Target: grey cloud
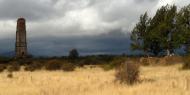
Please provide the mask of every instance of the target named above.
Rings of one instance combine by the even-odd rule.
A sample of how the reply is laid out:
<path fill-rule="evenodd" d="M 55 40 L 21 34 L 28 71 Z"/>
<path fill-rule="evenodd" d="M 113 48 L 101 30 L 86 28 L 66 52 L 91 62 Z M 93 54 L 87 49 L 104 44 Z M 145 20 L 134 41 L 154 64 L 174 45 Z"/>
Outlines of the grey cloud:
<path fill-rule="evenodd" d="M 140 5 L 137 5 L 135 1 L 131 0 L 128 0 L 132 2 L 128 2 L 124 0 L 119 1 L 115 0 L 71 0 L 60 0 L 55 3 L 56 10 L 60 12 L 60 15 L 54 14 L 58 17 L 55 19 L 61 19 L 58 21 L 62 23 L 65 25 L 66 23 L 62 18 L 69 20 L 74 23 L 70 26 L 64 26 L 59 24 L 61 23 L 54 23 L 48 22 L 48 21 L 44 23 L 38 22 L 38 26 L 31 25 L 31 27 L 29 31 L 33 32 L 29 34 L 32 35 L 36 36 L 41 35 L 52 35 L 59 34 L 58 36 L 63 35 L 61 36 L 70 35 L 82 35 L 86 33 L 93 35 L 97 33 L 99 31 L 103 30 L 103 32 L 108 32 L 113 29 L 124 29 L 125 32 L 130 31 L 131 28 L 134 22 L 135 23 L 138 19 L 139 15 L 143 13 L 149 9 L 153 7 L 159 2 L 154 0 L 150 2 L 147 2 L 143 1 L 144 3 Z M 80 17 L 80 13 L 87 9 L 94 9 L 97 13 L 98 18 L 99 22 L 94 22 L 91 26 L 95 25 L 94 26 L 98 25 L 95 30 L 88 30 L 82 29 L 81 24 L 82 26 L 81 17 L 83 19 L 89 18 L 89 16 Z M 67 18 L 68 17 L 64 14 L 68 14 L 70 12 L 75 12 L 76 10 L 79 14 L 79 18 L 77 15 L 75 18 Z M 102 26 L 105 24 L 109 24 L 109 26 Z M 90 25 L 87 25 L 84 27 L 89 28 Z M 96 14 L 96 13 L 84 13 L 87 14 Z M 76 19 L 78 21 L 74 22 L 76 21 L 72 19 Z M 52 19 L 48 19 L 50 20 L 54 20 L 54 18 Z M 93 18 L 90 19 L 93 20 Z"/>
<path fill-rule="evenodd" d="M 129 21 L 125 23 L 129 23 L 129 24 L 133 22 L 136 22 L 138 19 L 139 15 L 144 13 L 144 12 L 148 11 L 152 8 L 157 5 L 158 1 L 159 0 L 154 0 L 154 2 L 152 1 L 153 2 L 148 2 L 140 1 L 144 3 L 139 4 L 134 0 L 134 1 L 130 3 L 126 2 L 123 3 L 125 4 L 120 4 L 122 5 L 115 3 L 115 5 L 113 4 L 111 4 L 109 9 L 106 9 L 106 6 L 105 9 L 100 9 L 100 14 L 101 14 L 103 18 L 101 19 L 108 21 L 116 21 L 126 19 L 124 20 Z"/>
<path fill-rule="evenodd" d="M 151 2 L 149 3 L 153 2 L 157 2 L 156 1 L 158 2 L 160 0 L 133 0 L 137 3 Z"/>
<path fill-rule="evenodd" d="M 149 5 L 155 5 L 155 3 L 153 4 L 149 3 L 151 2 L 147 2 L 140 0 L 134 0 L 134 3 L 133 3 L 129 5 L 119 7 L 121 3 L 120 2 L 122 1 L 112 0 L 68 0 L 1 0 L 0 5 L 0 19 L 4 19 L 9 20 L 11 19 L 14 20 L 19 17 L 22 16 L 30 20 L 39 20 L 43 19 L 47 20 L 52 18 L 55 17 L 63 17 L 65 13 L 74 10 L 76 10 L 88 8 L 94 8 L 99 10 L 100 16 L 104 16 L 103 20 L 107 18 L 110 19 L 115 19 L 115 20 L 120 18 L 122 19 L 127 14 L 131 14 L 136 12 L 134 7 L 137 1 L 144 2 L 146 2 L 141 5 L 138 5 L 144 7 L 142 10 L 143 13 L 144 9 L 152 7 Z M 158 3 L 158 0 L 147 0 L 152 2 L 154 1 L 157 1 Z M 104 11 L 107 9 L 109 11 Z M 129 12 L 131 10 L 134 12 Z M 130 1 L 132 0 L 128 0 Z"/>
<path fill-rule="evenodd" d="M 47 18 L 55 13 L 54 5 L 55 1 L 48 0 L 46 1 L 49 1 L 49 4 L 48 2 L 44 2 L 45 0 L 1 0 L 0 3 L 0 19 L 3 20 L 14 20 L 18 18 L 19 17 L 24 17 L 28 20 L 37 20 Z"/>

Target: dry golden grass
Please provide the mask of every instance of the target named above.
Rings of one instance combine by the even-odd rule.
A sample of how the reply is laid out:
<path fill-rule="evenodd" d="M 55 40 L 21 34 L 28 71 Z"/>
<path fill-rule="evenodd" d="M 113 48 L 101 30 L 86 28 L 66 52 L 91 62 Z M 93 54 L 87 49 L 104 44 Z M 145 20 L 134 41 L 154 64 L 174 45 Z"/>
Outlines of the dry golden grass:
<path fill-rule="evenodd" d="M 133 86 L 122 85 L 115 82 L 113 81 L 115 80 L 114 76 L 115 72 L 114 70 L 110 71 L 103 71 L 102 69 L 98 68 L 80 68 L 73 72 L 54 71 L 54 72 L 43 71 L 29 72 L 24 72 L 24 71 L 13 73 L 13 78 L 7 78 L 7 72 L 1 73 L 0 76 L 0 95 L 190 95 L 190 71 L 181 71 L 178 69 L 182 66 L 178 64 L 179 65 L 167 66 L 145 67 L 141 67 L 141 72 L 140 76 L 141 82 Z"/>

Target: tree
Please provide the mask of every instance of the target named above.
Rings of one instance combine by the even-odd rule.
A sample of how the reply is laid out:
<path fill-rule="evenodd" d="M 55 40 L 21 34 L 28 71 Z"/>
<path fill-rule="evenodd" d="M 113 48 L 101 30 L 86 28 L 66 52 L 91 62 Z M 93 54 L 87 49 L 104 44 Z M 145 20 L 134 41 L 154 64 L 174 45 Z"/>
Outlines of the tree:
<path fill-rule="evenodd" d="M 176 38 L 178 38 L 176 34 L 177 34 L 176 20 L 177 8 L 174 4 L 173 6 L 165 5 L 167 6 L 163 6 L 159 9 L 157 11 L 154 17 L 153 18 L 149 18 L 146 13 L 140 17 L 140 21 L 137 23 L 132 32 L 131 38 L 132 42 L 131 46 L 133 50 L 144 50 L 142 51 L 147 52 L 150 54 L 158 55 L 161 53 L 166 53 L 169 55 L 175 51 L 173 50 L 177 48 L 180 46 Z"/>
<path fill-rule="evenodd" d="M 148 37 L 150 41 L 146 41 L 150 44 L 150 51 L 151 51 L 156 55 L 157 55 L 161 52 L 167 52 L 167 55 L 171 55 L 169 54 L 174 53 L 174 49 L 178 48 L 179 46 L 178 44 L 177 46 L 176 40 L 172 38 L 176 37 L 176 35 L 174 35 L 176 31 L 175 17 L 177 13 L 177 8 L 174 4 L 173 6 L 165 5 L 167 6 L 162 6 L 161 8 L 157 10 L 156 14 L 153 18 L 150 23 L 150 26 L 148 32 Z"/>
<path fill-rule="evenodd" d="M 132 50 L 142 50 L 146 52 L 146 47 L 144 45 L 144 41 L 147 30 L 147 28 L 150 22 L 150 18 L 148 17 L 147 13 L 148 12 L 144 13 L 145 14 L 140 16 L 140 20 L 136 25 L 132 31 L 131 38 L 131 42 L 132 40 L 131 46 Z"/>
<path fill-rule="evenodd" d="M 186 52 L 189 53 L 190 53 L 190 3 L 189 5 L 182 8 L 179 12 L 177 16 L 177 25 L 180 32 L 179 35 L 180 36 L 178 40 L 179 41 L 180 41 L 182 45 L 185 45 L 187 49 Z"/>
<path fill-rule="evenodd" d="M 79 57 L 79 53 L 78 53 L 77 49 L 72 49 L 69 53 L 69 58 L 74 59 L 78 58 Z"/>

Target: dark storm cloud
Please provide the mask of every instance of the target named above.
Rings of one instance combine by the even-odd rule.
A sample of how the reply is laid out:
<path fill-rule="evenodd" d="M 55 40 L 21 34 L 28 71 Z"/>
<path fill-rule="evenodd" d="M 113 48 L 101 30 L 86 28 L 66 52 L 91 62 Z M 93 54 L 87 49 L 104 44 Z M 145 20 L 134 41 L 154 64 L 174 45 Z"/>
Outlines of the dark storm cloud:
<path fill-rule="evenodd" d="M 127 34 L 123 33 L 118 30 L 116 30 L 105 34 L 94 36 L 88 36 L 78 37 L 80 36 L 74 37 L 59 37 L 49 36 L 37 38 L 29 38 L 28 41 L 28 48 L 30 53 L 36 56 L 59 56 L 68 55 L 69 50 L 75 48 L 79 51 L 81 55 L 98 54 L 122 54 L 124 53 L 131 54 L 129 46 L 130 42 L 129 38 L 129 34 Z M 9 39 L 0 40 L 0 44 L 2 45 L 0 49 L 1 53 L 0 51 L 0 54 L 10 53 L 8 52 L 12 51 L 14 52 L 14 40 L 13 38 L 9 38 Z"/>
<path fill-rule="evenodd" d="M 127 34 L 123 33 L 119 31 L 117 32 L 111 32 L 107 34 L 105 34 L 94 36 L 86 36 L 78 37 L 80 36 L 74 37 L 56 37 L 52 36 L 40 38 L 30 39 L 29 42 L 30 42 L 29 46 L 29 50 L 32 51 L 32 54 L 37 55 L 48 56 L 46 55 L 57 56 L 68 55 L 69 50 L 75 48 L 79 51 L 81 55 L 96 54 L 118 54 L 127 53 L 131 53 L 130 50 L 129 46 L 130 42 L 129 38 L 129 34 Z"/>

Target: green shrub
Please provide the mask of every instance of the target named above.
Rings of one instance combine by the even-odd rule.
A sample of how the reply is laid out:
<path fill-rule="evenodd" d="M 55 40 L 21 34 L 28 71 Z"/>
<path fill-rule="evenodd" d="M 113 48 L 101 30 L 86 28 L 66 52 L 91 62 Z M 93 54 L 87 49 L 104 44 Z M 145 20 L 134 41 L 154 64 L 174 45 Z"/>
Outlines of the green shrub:
<path fill-rule="evenodd" d="M 121 83 L 126 83 L 131 85 L 137 82 L 139 77 L 139 65 L 134 63 L 128 62 L 124 62 L 126 63 L 122 63 L 116 70 L 116 73 L 115 78 L 116 76 L 116 81 L 119 81 Z"/>

